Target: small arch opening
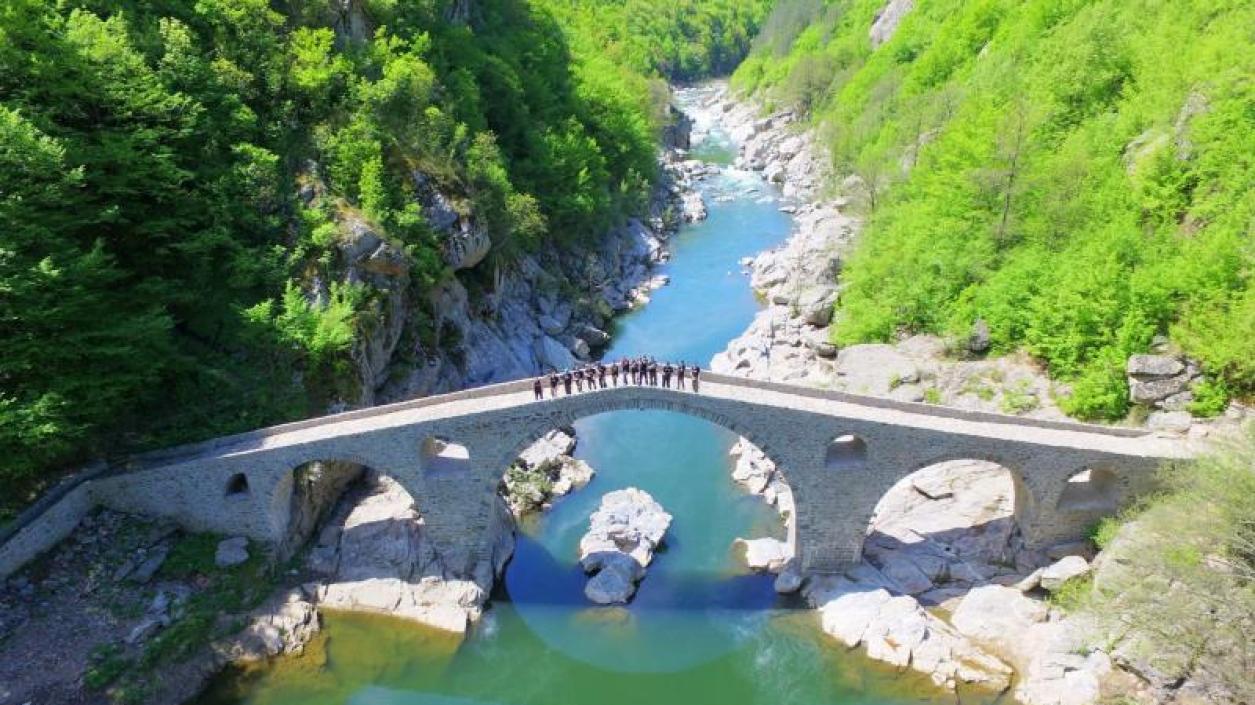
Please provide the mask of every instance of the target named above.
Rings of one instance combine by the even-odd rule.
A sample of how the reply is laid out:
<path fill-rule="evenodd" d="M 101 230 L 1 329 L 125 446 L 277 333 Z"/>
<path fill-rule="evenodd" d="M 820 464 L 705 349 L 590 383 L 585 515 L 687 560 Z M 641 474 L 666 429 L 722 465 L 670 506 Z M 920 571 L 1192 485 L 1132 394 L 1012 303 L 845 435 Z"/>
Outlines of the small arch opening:
<path fill-rule="evenodd" d="M 239 497 L 248 495 L 250 489 L 247 477 L 244 473 L 235 473 L 228 481 L 225 492 L 226 497 Z"/>
<path fill-rule="evenodd" d="M 866 461 L 867 455 L 867 447 L 865 441 L 859 436 L 852 434 L 843 434 L 834 438 L 828 446 L 825 457 L 825 465 L 828 470 L 844 470 L 856 468 Z"/>
<path fill-rule="evenodd" d="M 470 470 L 470 457 L 469 450 L 463 445 L 455 443 L 447 438 L 439 436 L 432 436 L 423 441 L 420 452 L 422 469 L 427 472 L 441 473 L 446 472 L 464 472 Z"/>
<path fill-rule="evenodd" d="M 1086 468 L 1069 477 L 1057 505 L 1058 509 L 1066 511 L 1115 511 L 1118 507 L 1120 495 L 1119 485 L 1115 474 L 1111 470 Z"/>

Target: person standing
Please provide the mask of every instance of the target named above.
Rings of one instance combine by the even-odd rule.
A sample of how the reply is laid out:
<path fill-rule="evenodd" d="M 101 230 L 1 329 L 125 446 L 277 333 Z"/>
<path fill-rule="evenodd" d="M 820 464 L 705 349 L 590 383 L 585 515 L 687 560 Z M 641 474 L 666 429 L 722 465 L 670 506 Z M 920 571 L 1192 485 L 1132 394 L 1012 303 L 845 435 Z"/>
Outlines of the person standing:
<path fill-rule="evenodd" d="M 568 397 L 572 392 L 572 388 L 573 376 L 572 372 L 568 369 L 563 375 L 563 381 L 565 392 Z"/>
<path fill-rule="evenodd" d="M 607 366 L 603 363 L 598 363 L 598 371 L 599 387 L 602 389 L 606 389 L 608 385 L 606 380 L 607 372 Z"/>
<path fill-rule="evenodd" d="M 685 380 L 687 368 L 686 363 L 682 362 L 677 366 L 677 389 L 682 390 L 684 389 Z"/>
<path fill-rule="evenodd" d="M 541 377 L 536 377 L 533 384 L 534 400 L 543 400 L 543 383 Z"/>
<path fill-rule="evenodd" d="M 619 373 L 620 371 L 618 362 L 612 362 L 610 366 L 610 373 L 612 378 L 613 386 L 617 388 L 619 384 Z"/>
<path fill-rule="evenodd" d="M 699 392 L 699 380 L 701 369 L 698 365 L 695 364 L 692 369 L 692 387 L 694 392 Z"/>
<path fill-rule="evenodd" d="M 575 379 L 575 383 L 577 392 L 583 392 L 584 377 L 584 373 L 583 369 L 577 369 L 574 374 Z"/>
<path fill-rule="evenodd" d="M 670 363 L 666 363 L 663 367 L 662 372 L 662 386 L 669 389 L 671 379 L 674 369 Z"/>
<path fill-rule="evenodd" d="M 649 366 L 649 382 L 651 386 L 658 386 L 658 365 L 656 361 L 651 359 Z"/>
<path fill-rule="evenodd" d="M 551 392 L 551 398 L 556 398 L 557 394 L 557 389 L 559 382 L 559 377 L 556 370 L 550 372 L 549 380 Z"/>

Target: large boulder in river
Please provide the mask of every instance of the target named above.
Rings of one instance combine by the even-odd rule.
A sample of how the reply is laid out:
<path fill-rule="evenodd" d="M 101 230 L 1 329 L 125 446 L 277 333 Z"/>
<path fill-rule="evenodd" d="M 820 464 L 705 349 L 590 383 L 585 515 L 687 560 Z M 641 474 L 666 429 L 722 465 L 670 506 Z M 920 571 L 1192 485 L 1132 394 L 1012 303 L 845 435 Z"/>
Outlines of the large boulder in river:
<path fill-rule="evenodd" d="M 652 560 L 654 550 L 660 545 L 672 518 L 647 492 L 634 488 L 612 491 L 604 496 L 598 509 L 590 518 L 590 530 L 580 541 L 580 562 L 584 570 L 594 575 L 585 588 L 586 597 L 599 604 L 626 603 L 634 594 L 637 582 L 644 577 L 644 569 Z"/>
<path fill-rule="evenodd" d="M 647 493 L 634 487 L 606 493 L 598 509 L 590 518 L 590 529 L 580 542 L 580 554 L 582 563 L 592 554 L 608 551 L 616 551 L 630 555 L 642 566 L 648 566 L 652 559 L 655 548 L 660 544 L 673 518 Z"/>

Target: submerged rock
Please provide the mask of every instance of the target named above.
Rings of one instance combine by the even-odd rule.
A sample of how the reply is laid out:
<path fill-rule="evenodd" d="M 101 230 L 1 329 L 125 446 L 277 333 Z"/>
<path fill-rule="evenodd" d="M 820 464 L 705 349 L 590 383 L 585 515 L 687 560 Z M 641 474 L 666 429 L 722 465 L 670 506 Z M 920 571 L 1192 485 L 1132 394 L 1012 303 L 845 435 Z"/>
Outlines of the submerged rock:
<path fill-rule="evenodd" d="M 604 496 L 598 509 L 590 518 L 590 529 L 580 542 L 580 561 L 584 571 L 594 574 L 585 588 L 586 597 L 599 604 L 626 603 L 635 592 L 637 582 L 644 577 L 644 568 L 651 563 L 655 549 L 661 544 L 672 518 L 647 492 L 634 488 L 612 491 Z"/>
<path fill-rule="evenodd" d="M 585 595 L 592 601 L 598 604 L 619 604 L 628 602 L 635 593 L 637 581 L 644 577 L 645 571 L 641 564 L 629 555 L 613 551 L 604 551 L 587 556 L 582 562 L 584 570 L 595 573 L 585 586 Z"/>

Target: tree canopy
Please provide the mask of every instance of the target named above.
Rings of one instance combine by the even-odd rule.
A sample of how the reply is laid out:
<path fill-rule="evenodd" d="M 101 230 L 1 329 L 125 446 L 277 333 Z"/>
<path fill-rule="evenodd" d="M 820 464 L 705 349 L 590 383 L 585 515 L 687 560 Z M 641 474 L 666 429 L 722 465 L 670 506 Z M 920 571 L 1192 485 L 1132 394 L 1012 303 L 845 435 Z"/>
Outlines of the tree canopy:
<path fill-rule="evenodd" d="M 373 315 L 370 287 L 345 281 L 340 243 L 347 220 L 364 221 L 406 253 L 417 300 L 449 273 L 441 257 L 439 235 L 425 222 L 418 202 L 419 172 L 488 226 L 497 255 L 508 258 L 556 242 L 566 247 L 585 247 L 641 204 L 656 175 L 655 148 L 665 114 L 664 75 L 691 77 L 731 66 L 745 48 L 764 5 L 705 0 L 676 3 L 531 0 L 475 2 L 356 0 L 343 7 L 297 0 L 13 0 L 0 6 L 0 448 L 8 508 L 22 504 L 52 470 L 89 458 L 216 435 L 323 411 L 332 399 L 354 399 L 348 352 Z M 322 196 L 312 202 L 299 195 L 315 186 Z"/>
<path fill-rule="evenodd" d="M 965 337 L 977 319 L 988 324 L 995 353 L 1027 349 L 1060 381 L 1061 407 L 1083 418 L 1119 419 L 1129 408 L 1123 363 L 1162 333 L 1203 364 L 1209 380 L 1196 390 L 1195 413 L 1217 413 L 1231 394 L 1255 394 L 1255 235 L 1255 85 L 1254 6 L 1225 0 L 1029 0 L 918 0 L 889 40 L 874 49 L 867 34 L 883 0 L 782 0 L 764 26 L 755 50 L 734 75 L 734 85 L 804 111 L 821 130 L 839 172 L 861 177 L 866 230 L 841 275 L 846 285 L 837 308 L 837 342 L 887 341 L 915 331 Z"/>

